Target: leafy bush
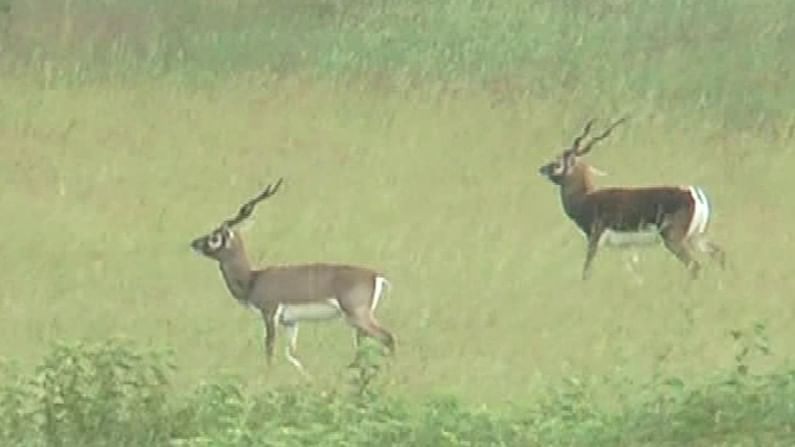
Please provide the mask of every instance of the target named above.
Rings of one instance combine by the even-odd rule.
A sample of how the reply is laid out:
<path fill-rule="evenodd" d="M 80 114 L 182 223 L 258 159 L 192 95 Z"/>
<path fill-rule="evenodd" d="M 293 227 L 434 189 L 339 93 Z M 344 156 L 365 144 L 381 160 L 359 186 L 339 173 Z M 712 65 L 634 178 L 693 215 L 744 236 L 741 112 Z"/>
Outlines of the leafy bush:
<path fill-rule="evenodd" d="M 441 446 L 497 446 L 702 445 L 791 444 L 795 439 L 795 370 L 763 374 L 752 374 L 753 358 L 770 353 L 762 325 L 756 325 L 751 332 L 734 332 L 737 349 L 734 365 L 708 382 L 689 384 L 680 378 L 656 378 L 642 386 L 614 383 L 618 396 L 626 396 L 615 409 L 606 409 L 594 395 L 598 381 L 573 377 L 541 394 L 537 400 L 510 408 L 475 407 L 453 396 L 432 396 L 421 401 L 393 397 L 379 379 L 384 370 L 381 358 L 365 351 L 352 366 L 352 380 L 346 390 L 320 390 L 315 387 L 277 388 L 249 394 L 237 379 L 229 377 L 202 384 L 186 396 L 177 396 L 169 389 L 170 357 L 158 352 L 141 352 L 119 339 L 97 344 L 57 344 L 30 376 L 6 364 L 0 394 L 0 445 L 41 446 L 82 445 L 259 446 L 360 446 L 383 445 Z"/>
<path fill-rule="evenodd" d="M 29 378 L 8 368 L 0 398 L 1 439 L 4 445 L 137 445 L 149 445 L 163 440 L 167 418 L 168 372 L 173 368 L 167 356 L 156 352 L 137 352 L 128 343 L 118 340 L 97 344 L 57 344 Z"/>

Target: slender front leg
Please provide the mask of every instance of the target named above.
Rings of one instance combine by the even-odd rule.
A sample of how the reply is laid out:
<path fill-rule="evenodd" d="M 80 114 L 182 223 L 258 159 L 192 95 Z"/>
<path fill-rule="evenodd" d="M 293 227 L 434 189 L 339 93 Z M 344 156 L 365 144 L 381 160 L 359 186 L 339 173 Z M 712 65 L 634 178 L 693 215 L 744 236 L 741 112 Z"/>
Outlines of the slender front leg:
<path fill-rule="evenodd" d="M 307 372 L 300 361 L 297 357 L 297 341 L 299 326 L 297 322 L 289 322 L 283 323 L 286 333 L 287 341 L 287 345 L 285 349 L 285 356 L 290 363 L 295 366 L 305 379 L 312 379 L 311 375 Z"/>
<path fill-rule="evenodd" d="M 264 342 L 266 357 L 269 366 L 271 365 L 273 359 L 276 328 L 275 320 L 277 316 L 276 313 L 276 309 L 272 310 L 262 311 L 262 315 L 264 323 Z"/>
<path fill-rule="evenodd" d="M 600 224 L 596 223 L 592 227 L 588 239 L 588 244 L 587 251 L 582 273 L 582 280 L 586 280 L 590 277 L 591 265 L 594 258 L 597 252 L 600 240 L 605 229 Z"/>

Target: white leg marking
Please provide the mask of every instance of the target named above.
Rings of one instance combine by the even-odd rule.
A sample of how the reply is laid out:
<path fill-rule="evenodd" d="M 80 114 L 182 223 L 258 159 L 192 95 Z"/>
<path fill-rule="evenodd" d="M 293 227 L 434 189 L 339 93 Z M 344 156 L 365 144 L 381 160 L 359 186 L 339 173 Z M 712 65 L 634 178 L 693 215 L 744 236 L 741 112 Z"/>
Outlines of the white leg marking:
<path fill-rule="evenodd" d="M 283 305 L 279 304 L 276 309 L 273 316 L 273 321 L 274 325 L 278 325 L 279 324 L 285 309 Z"/>
<path fill-rule="evenodd" d="M 300 373 L 307 379 L 311 379 L 311 376 L 307 372 L 300 361 L 295 356 L 297 349 L 297 340 L 299 329 L 299 324 L 295 322 L 284 325 L 286 332 L 287 344 L 285 348 L 285 355 L 288 361 L 297 368 Z"/>
<path fill-rule="evenodd" d="M 376 276 L 374 282 L 374 287 L 373 296 L 371 302 L 371 311 L 374 312 L 378 305 L 383 293 L 385 288 L 391 288 L 391 284 L 385 277 L 381 276 Z"/>

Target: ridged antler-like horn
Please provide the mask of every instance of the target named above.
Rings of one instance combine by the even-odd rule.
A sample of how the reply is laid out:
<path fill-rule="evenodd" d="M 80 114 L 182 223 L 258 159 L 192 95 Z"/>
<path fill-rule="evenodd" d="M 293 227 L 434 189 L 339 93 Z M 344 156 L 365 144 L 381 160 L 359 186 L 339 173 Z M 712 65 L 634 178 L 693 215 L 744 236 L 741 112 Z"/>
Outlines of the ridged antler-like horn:
<path fill-rule="evenodd" d="M 258 195 L 242 205 L 235 217 L 224 221 L 223 225 L 230 227 L 235 226 L 251 216 L 257 204 L 275 194 L 283 182 L 283 178 L 280 178 L 276 183 L 270 184 Z"/>

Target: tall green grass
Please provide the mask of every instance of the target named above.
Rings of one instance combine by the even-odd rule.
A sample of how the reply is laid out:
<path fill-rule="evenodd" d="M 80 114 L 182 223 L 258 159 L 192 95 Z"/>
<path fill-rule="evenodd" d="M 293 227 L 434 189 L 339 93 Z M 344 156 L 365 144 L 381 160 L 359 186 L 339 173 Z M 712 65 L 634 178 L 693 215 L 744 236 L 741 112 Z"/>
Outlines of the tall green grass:
<path fill-rule="evenodd" d="M 647 104 L 647 110 L 682 108 L 714 116 L 731 127 L 764 128 L 767 132 L 792 134 L 795 117 L 790 109 L 793 97 L 788 84 L 795 62 L 788 44 L 795 38 L 795 7 L 789 2 L 778 0 L 745 1 L 739 0 L 614 1 L 592 2 L 587 0 L 393 1 L 280 0 L 172 1 L 13 0 L 5 17 L 2 58 L 6 72 L 33 77 L 48 86 L 83 84 L 98 80 L 172 79 L 202 85 L 220 79 L 244 77 L 253 72 L 285 76 L 301 72 L 308 76 L 344 80 L 352 76 L 379 77 L 403 86 L 437 80 L 483 85 L 509 96 L 525 92 L 537 97 L 553 98 L 569 107 L 623 107 L 627 98 Z"/>

